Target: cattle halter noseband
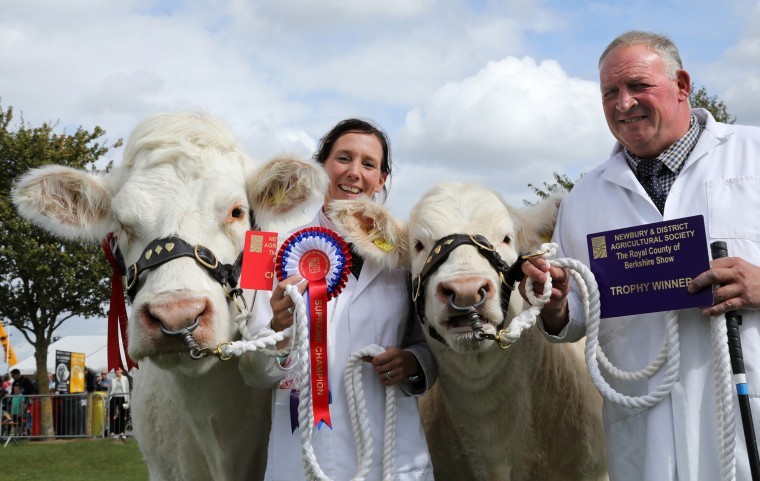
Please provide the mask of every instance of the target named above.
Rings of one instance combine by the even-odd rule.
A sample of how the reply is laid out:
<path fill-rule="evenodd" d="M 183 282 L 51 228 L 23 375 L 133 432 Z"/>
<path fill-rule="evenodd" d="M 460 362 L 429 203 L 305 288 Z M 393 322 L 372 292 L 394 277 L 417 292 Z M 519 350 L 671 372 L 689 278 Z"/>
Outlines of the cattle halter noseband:
<path fill-rule="evenodd" d="M 524 277 L 521 266 L 524 261 L 539 254 L 525 254 L 518 257 L 517 261 L 510 266 L 506 264 L 487 238 L 481 235 L 459 234 L 453 234 L 442 238 L 436 242 L 421 271 L 412 281 L 412 298 L 418 320 L 424 325 L 426 323 L 424 293 L 425 285 L 430 277 L 448 257 L 453 250 L 463 245 L 471 245 L 475 247 L 480 255 L 484 257 L 497 272 L 502 283 L 501 296 L 501 306 L 504 320 L 496 327 L 498 332 L 507 320 L 507 311 L 514 284 Z M 484 332 L 481 317 L 475 309 L 485 302 L 486 296 L 485 289 L 480 289 L 481 300 L 473 306 L 458 306 L 454 303 L 453 296 L 449 298 L 449 305 L 453 310 L 465 312 L 472 326 L 474 336 L 478 341 L 489 340 L 500 341 L 498 336 Z M 446 341 L 432 326 L 428 326 L 428 331 L 431 337 L 446 345 Z M 507 349 L 511 344 L 504 345 L 499 341 L 500 347 Z"/>
<path fill-rule="evenodd" d="M 210 249 L 200 244 L 192 245 L 177 237 L 172 236 L 153 240 L 144 249 L 137 262 L 126 267 L 121 253 L 117 247 L 113 248 L 114 257 L 126 276 L 126 288 L 129 301 L 133 302 L 139 288 L 139 277 L 144 272 L 157 267 L 170 261 L 184 257 L 191 257 L 211 275 L 224 289 L 227 299 L 234 304 L 240 313 L 247 309 L 246 302 L 242 294 L 242 289 L 237 286 L 242 267 L 242 252 L 233 264 L 222 264 Z M 162 323 L 159 328 L 163 334 L 169 337 L 177 337 L 182 341 L 190 352 L 191 358 L 199 360 L 213 353 L 222 359 L 221 350 L 226 342 L 214 349 L 201 348 L 193 337 L 192 332 L 200 323 L 200 317 L 196 317 L 192 325 L 175 331 L 170 331 Z"/>

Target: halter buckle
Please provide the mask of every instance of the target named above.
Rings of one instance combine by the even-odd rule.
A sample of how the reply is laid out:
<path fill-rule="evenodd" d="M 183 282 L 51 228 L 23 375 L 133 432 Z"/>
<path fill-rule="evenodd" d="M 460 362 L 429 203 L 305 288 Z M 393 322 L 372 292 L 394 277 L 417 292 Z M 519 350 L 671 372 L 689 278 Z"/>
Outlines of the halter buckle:
<path fill-rule="evenodd" d="M 477 235 L 470 234 L 469 237 L 473 244 L 474 244 L 482 249 L 493 252 L 495 252 L 495 248 L 486 241 L 486 245 L 480 242 L 476 239 Z"/>
<path fill-rule="evenodd" d="M 217 268 L 219 264 L 218 258 L 207 248 L 204 247 L 199 244 L 194 246 L 194 256 L 197 261 L 202 265 L 207 268 L 213 270 Z M 200 249 L 204 249 L 210 256 L 213 260 L 213 264 L 203 258 L 200 254 Z"/>
<path fill-rule="evenodd" d="M 131 289 L 136 283 L 139 276 L 137 265 L 138 264 L 134 263 L 127 267 L 127 272 L 125 273 L 126 281 L 126 286 L 125 286 L 127 290 Z"/>

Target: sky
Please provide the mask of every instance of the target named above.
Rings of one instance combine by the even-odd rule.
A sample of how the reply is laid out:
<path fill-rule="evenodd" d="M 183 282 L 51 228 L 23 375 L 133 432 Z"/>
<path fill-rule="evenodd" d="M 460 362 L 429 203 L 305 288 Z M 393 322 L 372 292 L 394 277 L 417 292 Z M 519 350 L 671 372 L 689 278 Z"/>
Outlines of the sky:
<path fill-rule="evenodd" d="M 55 121 L 60 132 L 103 127 L 110 143 L 126 138 L 141 119 L 156 112 L 201 109 L 226 121 L 252 157 L 264 160 L 283 153 L 309 158 L 321 136 L 342 118 L 365 117 L 381 125 L 391 138 L 394 171 L 387 205 L 398 217 L 405 217 L 424 191 L 441 181 L 464 181 L 487 185 L 516 207 L 537 199 L 527 184 L 553 183 L 553 171 L 574 180 L 606 159 L 613 143 L 601 110 L 597 65 L 599 55 L 615 36 L 630 29 L 654 31 L 673 38 L 694 84 L 723 101 L 738 123 L 760 126 L 760 1 L 661 0 L 594 1 L 539 0 L 168 0 L 76 1 L 4 1 L 0 24 L 0 107 L 10 108 L 30 126 Z M 56 335 L 106 333 L 105 319 L 76 319 L 65 322 Z M 19 332 L 12 330 L 11 341 L 20 360 L 34 353 Z M 120 162 L 121 149 L 114 149 L 104 158 Z"/>

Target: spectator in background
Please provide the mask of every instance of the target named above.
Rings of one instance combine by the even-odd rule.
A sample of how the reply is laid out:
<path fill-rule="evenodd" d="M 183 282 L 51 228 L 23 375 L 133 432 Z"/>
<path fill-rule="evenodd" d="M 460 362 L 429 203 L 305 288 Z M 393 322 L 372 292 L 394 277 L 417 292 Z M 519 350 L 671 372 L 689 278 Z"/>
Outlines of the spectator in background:
<path fill-rule="evenodd" d="M 108 392 L 110 415 L 109 429 L 112 436 L 119 436 L 123 435 L 126 427 L 126 409 L 128 408 L 129 392 L 129 383 L 121 368 L 116 368 L 116 377 L 111 380 Z"/>
<path fill-rule="evenodd" d="M 5 393 L 6 394 L 10 395 L 12 392 L 13 380 L 10 374 L 8 373 L 7 373 L 3 375 L 2 380 L 2 389 Z"/>
<path fill-rule="evenodd" d="M 97 390 L 97 380 L 99 377 L 89 368 L 85 368 L 85 390 L 87 393 L 91 393 Z"/>
<path fill-rule="evenodd" d="M 108 392 L 110 384 L 107 371 L 101 371 L 101 373 L 99 381 L 96 389 L 97 391 L 101 391 Z"/>
<path fill-rule="evenodd" d="M 24 417 L 26 412 L 25 399 L 21 392 L 21 385 L 14 385 L 10 401 L 10 412 L 14 430 L 13 435 L 19 436 L 24 435 L 25 422 Z"/>
<path fill-rule="evenodd" d="M 20 386 L 21 394 L 26 395 L 30 395 L 37 394 L 37 391 L 35 387 L 33 382 L 27 377 L 22 375 L 18 369 L 11 370 L 11 375 L 14 381 L 13 383 L 13 387 Z"/>

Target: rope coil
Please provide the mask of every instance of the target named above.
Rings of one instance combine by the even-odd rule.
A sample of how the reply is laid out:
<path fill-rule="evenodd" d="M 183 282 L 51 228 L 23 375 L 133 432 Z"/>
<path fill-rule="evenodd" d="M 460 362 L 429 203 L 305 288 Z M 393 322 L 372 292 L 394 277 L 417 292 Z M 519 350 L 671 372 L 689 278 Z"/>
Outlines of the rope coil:
<path fill-rule="evenodd" d="M 680 368 L 680 348 L 677 313 L 671 310 L 666 313 L 665 324 L 666 334 L 659 352 L 649 365 L 638 371 L 630 372 L 619 369 L 610 362 L 599 343 L 600 305 L 598 285 L 591 271 L 581 262 L 569 258 L 553 259 L 558 249 L 557 243 L 542 244 L 540 250 L 546 252 L 542 256 L 552 266 L 564 268 L 570 273 L 578 288 L 587 325 L 585 352 L 587 367 L 592 381 L 604 398 L 611 402 L 630 408 L 648 408 L 654 406 L 670 393 L 679 376 Z M 711 318 L 711 332 L 714 369 L 713 373 L 717 408 L 718 448 L 722 481 L 735 480 L 736 463 L 734 450 L 736 437 L 730 360 L 728 350 L 725 316 Z M 600 372 L 599 363 L 614 377 L 623 380 L 642 380 L 650 378 L 665 365 L 664 377 L 654 391 L 638 397 L 623 395 L 610 386 Z M 526 293 L 532 306 L 517 317 L 529 312 L 536 315 L 532 320 L 522 321 L 517 328 L 524 330 L 523 323 L 532 325 L 543 307 L 548 301 L 551 290 L 551 278 L 548 272 L 542 295 L 537 298 L 533 293 L 533 280 L 526 278 Z M 511 335 L 505 342 L 514 342 Z"/>
<path fill-rule="evenodd" d="M 270 357 L 292 356 L 297 370 L 297 378 L 299 393 L 298 418 L 305 475 L 309 481 L 330 481 L 319 465 L 311 442 L 315 431 L 311 390 L 311 378 L 308 345 L 309 332 L 306 303 L 296 287 L 288 284 L 284 293 L 294 301 L 294 322 L 292 326 L 280 332 L 265 327 L 248 340 L 231 342 L 222 349 L 222 356 L 241 356 L 246 352 L 259 352 Z M 357 448 L 357 471 L 352 480 L 365 480 L 372 467 L 373 457 L 373 445 L 362 379 L 362 370 L 367 365 L 361 358 L 365 356 L 376 356 L 386 349 L 374 344 L 360 349 L 351 355 L 344 373 L 344 384 L 346 389 L 350 420 Z M 393 481 L 395 468 L 396 428 L 396 386 L 388 386 L 386 390 L 385 417 L 383 444 L 383 481 Z M 250 337 L 247 331 L 246 324 L 252 313 L 246 311 L 237 316 L 235 320 L 239 330 L 246 338 Z M 291 346 L 280 350 L 274 349 L 276 343 L 292 337 Z"/>

